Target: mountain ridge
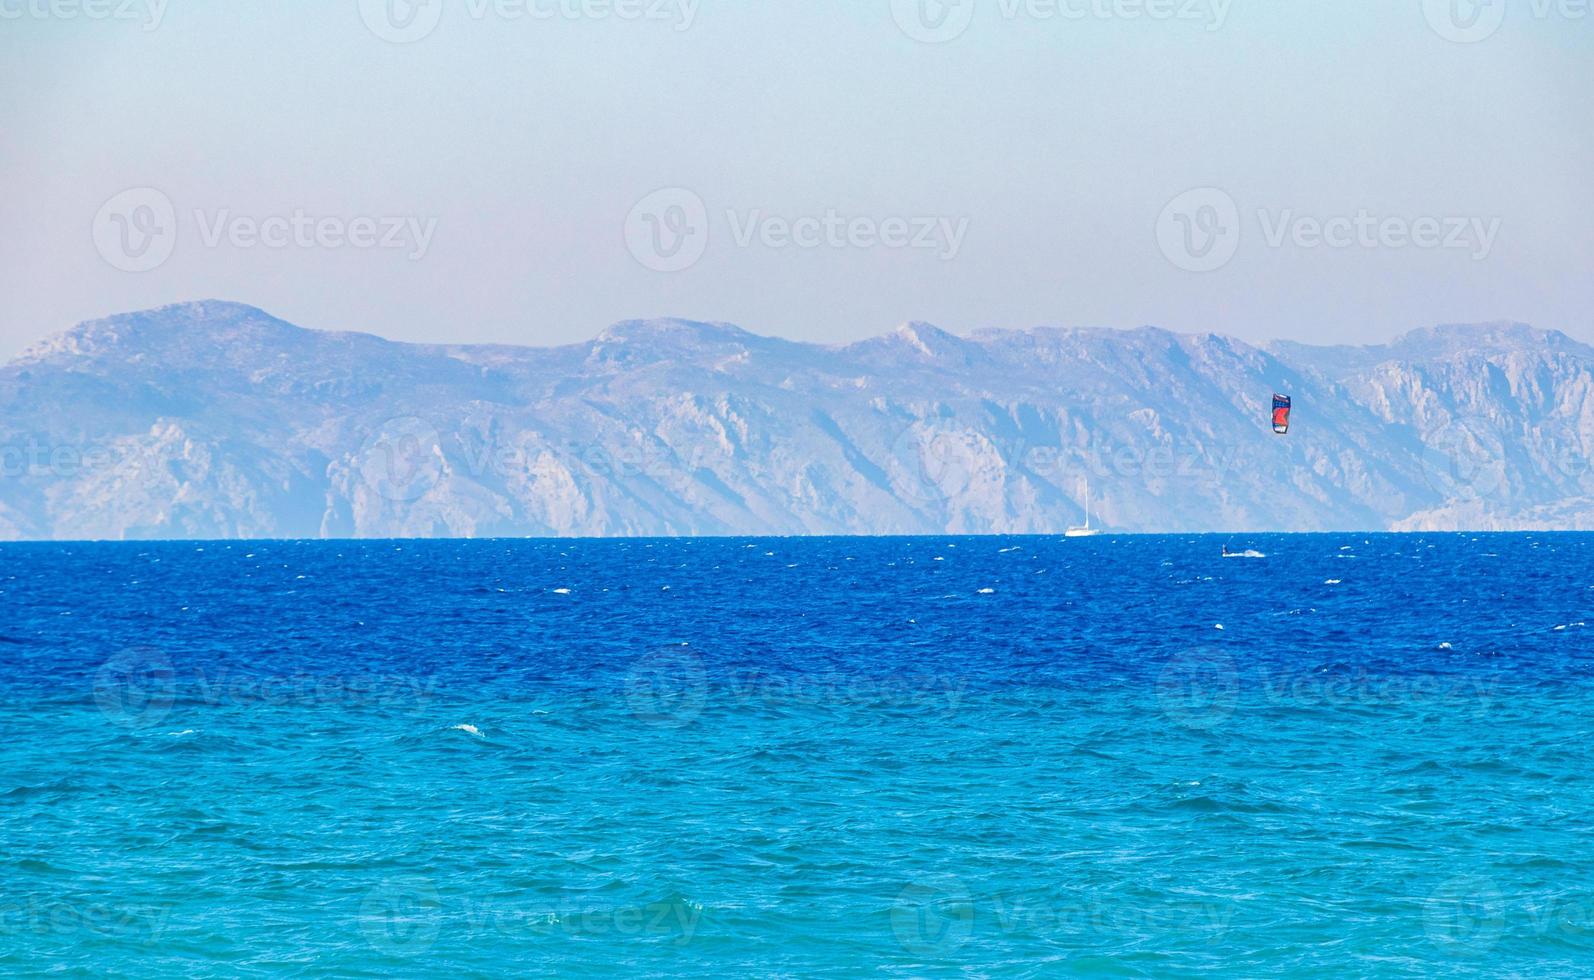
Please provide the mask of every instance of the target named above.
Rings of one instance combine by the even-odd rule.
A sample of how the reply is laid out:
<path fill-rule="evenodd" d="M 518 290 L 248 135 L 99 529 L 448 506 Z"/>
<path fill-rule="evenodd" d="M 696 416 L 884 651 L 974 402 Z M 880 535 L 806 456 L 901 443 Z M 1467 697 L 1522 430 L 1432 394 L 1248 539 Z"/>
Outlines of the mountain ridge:
<path fill-rule="evenodd" d="M 406 343 L 363 332 L 307 330 L 248 305 L 210 299 L 87 321 L 31 347 L 0 369 L 0 538 L 50 538 L 937 533 L 1057 533 L 1081 519 L 1087 483 L 1097 521 L 1116 531 L 1594 528 L 1594 484 L 1586 462 L 1594 445 L 1594 350 L 1559 332 L 1506 322 L 1418 329 L 1376 347 L 1318 347 L 1283 341 L 1259 346 L 1214 333 L 1047 326 L 956 335 L 919 321 L 849 344 L 809 344 L 682 318 L 620 321 L 586 342 L 551 347 Z M 1282 440 L 1267 431 L 1268 399 L 1276 388 L 1296 396 L 1297 429 Z"/>
<path fill-rule="evenodd" d="M 155 326 L 210 330 L 242 326 L 275 328 L 290 336 L 347 339 L 406 348 L 451 350 L 556 351 L 593 345 L 657 340 L 660 336 L 689 334 L 693 339 L 793 346 L 818 351 L 841 352 L 883 342 L 902 342 L 925 352 L 925 334 L 939 345 L 967 346 L 1039 335 L 1073 339 L 1122 338 L 1140 336 L 1239 344 L 1257 350 L 1359 351 L 1391 361 L 1410 357 L 1421 343 L 1443 350 L 1462 340 L 1468 345 L 1458 353 L 1507 351 L 1535 341 L 1558 351 L 1594 358 L 1594 348 L 1557 329 L 1536 327 L 1519 321 L 1499 320 L 1414 327 L 1378 345 L 1319 345 L 1279 339 L 1256 344 L 1213 331 L 1183 332 L 1148 324 L 1135 327 L 1037 325 L 1027 328 L 983 327 L 961 336 L 926 321 L 905 321 L 882 333 L 857 340 L 833 343 L 799 341 L 751 331 L 737 324 L 672 316 L 623 319 L 601 330 L 591 340 L 544 346 L 527 344 L 434 342 L 396 340 L 368 330 L 310 328 L 287 322 L 258 307 L 237 301 L 210 298 L 181 302 L 81 321 L 18 352 L 5 367 L 53 354 L 82 352 L 82 338 L 115 338 L 142 327 Z"/>

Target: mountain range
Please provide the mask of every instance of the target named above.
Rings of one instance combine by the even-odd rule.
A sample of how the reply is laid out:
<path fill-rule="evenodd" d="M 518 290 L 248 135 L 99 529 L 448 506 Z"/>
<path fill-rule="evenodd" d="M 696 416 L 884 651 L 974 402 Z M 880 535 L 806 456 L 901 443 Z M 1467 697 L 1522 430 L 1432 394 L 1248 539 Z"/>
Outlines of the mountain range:
<path fill-rule="evenodd" d="M 732 325 L 665 319 L 618 323 L 587 343 L 549 348 L 396 343 L 368 334 L 302 329 L 246 305 L 208 300 L 85 322 L 31 348 L 0 369 L 0 539 L 66 539 L 1056 533 L 1084 521 L 1117 532 L 1594 529 L 1594 349 L 1557 332 L 1509 323 L 1422 328 L 1384 346 L 1253 345 L 1215 334 L 1052 327 L 957 336 L 920 322 L 847 346 L 819 346 L 760 336 Z M 1271 432 L 1272 393 L 1291 394 L 1296 410 L 1289 435 Z"/>

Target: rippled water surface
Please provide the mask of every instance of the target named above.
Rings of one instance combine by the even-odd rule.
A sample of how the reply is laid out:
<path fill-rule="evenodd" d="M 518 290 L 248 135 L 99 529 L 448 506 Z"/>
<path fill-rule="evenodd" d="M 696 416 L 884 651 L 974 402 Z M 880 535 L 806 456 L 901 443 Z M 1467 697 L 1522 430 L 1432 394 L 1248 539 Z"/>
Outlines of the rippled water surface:
<path fill-rule="evenodd" d="M 1322 536 L 1247 538 L 699 540 L 695 541 L 0 545 L 0 969 L 160 975 L 1109 975 L 1587 976 L 1594 973 L 1594 633 L 1594 537 L 1572 536 Z M 1223 544 L 1260 557 L 1220 558 Z"/>

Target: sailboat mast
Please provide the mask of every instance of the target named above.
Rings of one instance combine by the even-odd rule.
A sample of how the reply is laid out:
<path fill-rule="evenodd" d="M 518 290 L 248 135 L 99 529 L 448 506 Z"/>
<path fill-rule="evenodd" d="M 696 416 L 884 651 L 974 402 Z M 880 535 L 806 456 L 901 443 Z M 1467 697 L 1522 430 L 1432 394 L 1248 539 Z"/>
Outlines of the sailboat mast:
<path fill-rule="evenodd" d="M 1071 527 L 1067 528 L 1065 536 L 1071 538 L 1080 538 L 1096 536 L 1097 532 L 1093 529 L 1090 502 L 1090 492 L 1088 479 L 1081 479 L 1084 500 L 1083 506 L 1085 518 L 1083 526 Z"/>

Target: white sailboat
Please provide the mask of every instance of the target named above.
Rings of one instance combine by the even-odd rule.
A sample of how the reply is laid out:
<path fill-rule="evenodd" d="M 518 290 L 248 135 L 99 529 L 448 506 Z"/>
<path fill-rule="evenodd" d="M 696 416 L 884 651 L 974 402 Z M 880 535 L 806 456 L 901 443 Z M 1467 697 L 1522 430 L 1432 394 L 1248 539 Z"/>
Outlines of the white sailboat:
<path fill-rule="evenodd" d="M 1082 538 L 1098 536 L 1101 532 L 1091 526 L 1090 513 L 1090 493 L 1088 481 L 1084 481 L 1084 499 L 1085 521 L 1084 526 L 1071 527 L 1066 530 L 1065 537 L 1070 538 Z"/>

